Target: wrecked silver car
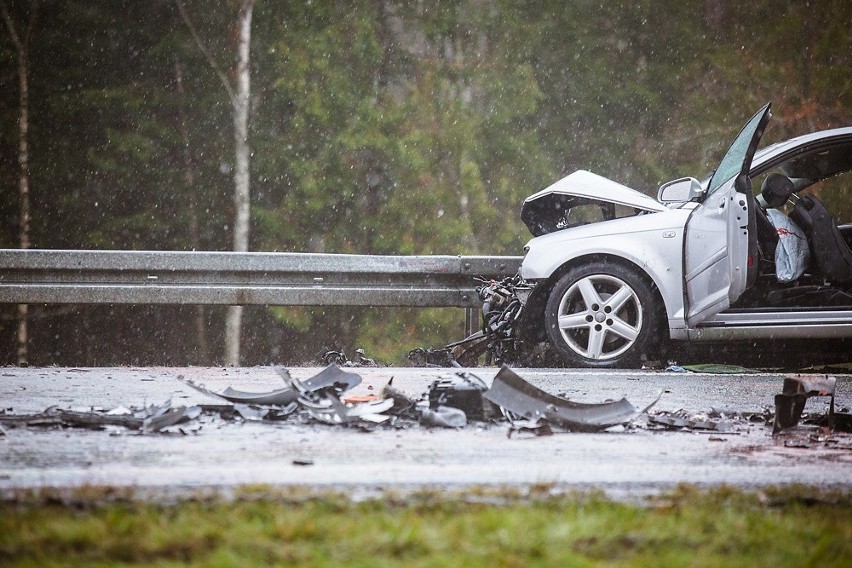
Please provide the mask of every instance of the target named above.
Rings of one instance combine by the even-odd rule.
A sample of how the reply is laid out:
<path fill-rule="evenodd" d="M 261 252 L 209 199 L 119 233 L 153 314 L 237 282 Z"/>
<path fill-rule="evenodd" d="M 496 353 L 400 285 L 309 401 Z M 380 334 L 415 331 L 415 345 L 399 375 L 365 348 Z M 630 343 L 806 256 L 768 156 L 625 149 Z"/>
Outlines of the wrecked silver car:
<path fill-rule="evenodd" d="M 816 132 L 756 150 L 770 118 L 770 104 L 766 104 L 748 121 L 714 171 L 701 179 L 683 178 L 662 185 L 655 199 L 587 171 L 577 171 L 525 200 L 521 216 L 534 238 L 527 243 L 519 277 L 534 287 L 523 305 L 526 340 L 548 342 L 566 365 L 592 367 L 634 367 L 656 357 L 667 340 L 703 342 L 754 340 L 852 337 L 852 224 L 838 224 L 816 195 L 852 186 L 852 127 Z"/>

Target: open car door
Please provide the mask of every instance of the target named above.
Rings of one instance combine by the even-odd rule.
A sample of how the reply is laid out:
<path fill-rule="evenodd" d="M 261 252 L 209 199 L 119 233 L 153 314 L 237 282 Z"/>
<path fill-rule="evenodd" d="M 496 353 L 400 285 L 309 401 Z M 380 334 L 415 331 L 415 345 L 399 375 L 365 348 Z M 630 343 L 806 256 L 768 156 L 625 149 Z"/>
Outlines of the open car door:
<path fill-rule="evenodd" d="M 746 124 L 734 141 L 711 177 L 701 203 L 692 213 L 687 223 L 684 247 L 684 274 L 686 296 L 687 324 L 692 328 L 730 306 L 749 286 L 757 265 L 757 241 L 755 226 L 755 202 L 748 173 L 758 144 L 770 117 L 770 103 L 766 103 Z"/>

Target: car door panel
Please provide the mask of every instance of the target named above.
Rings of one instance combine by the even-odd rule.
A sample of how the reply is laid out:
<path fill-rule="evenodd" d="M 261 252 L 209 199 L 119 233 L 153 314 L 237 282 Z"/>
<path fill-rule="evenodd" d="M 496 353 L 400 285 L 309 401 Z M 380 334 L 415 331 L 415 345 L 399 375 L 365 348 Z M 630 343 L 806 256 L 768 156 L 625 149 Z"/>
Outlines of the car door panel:
<path fill-rule="evenodd" d="M 749 191 L 748 173 L 758 144 L 770 116 L 768 103 L 752 117 L 734 140 L 708 183 L 706 194 L 701 204 L 694 210 L 687 223 L 684 245 L 684 278 L 687 326 L 693 327 L 730 306 L 746 290 L 749 263 L 757 260 L 748 258 L 756 235 L 749 235 L 749 209 L 747 196 L 739 191 Z"/>

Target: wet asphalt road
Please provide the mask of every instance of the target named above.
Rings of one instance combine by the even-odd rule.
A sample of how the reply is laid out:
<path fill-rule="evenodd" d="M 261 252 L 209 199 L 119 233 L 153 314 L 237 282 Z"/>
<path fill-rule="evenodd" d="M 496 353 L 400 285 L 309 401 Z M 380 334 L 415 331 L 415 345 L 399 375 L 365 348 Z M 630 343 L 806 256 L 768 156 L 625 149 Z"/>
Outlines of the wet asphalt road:
<path fill-rule="evenodd" d="M 0 439 L 0 495 L 22 488 L 111 485 L 171 494 L 206 489 L 225 490 L 247 483 L 366 491 L 486 485 L 526 486 L 545 483 L 557 489 L 600 489 L 615 497 L 636 497 L 668 489 L 677 484 L 730 485 L 746 488 L 793 483 L 824 486 L 848 491 L 852 486 L 852 435 L 822 432 L 813 426 L 800 426 L 774 438 L 766 424 L 736 420 L 730 431 L 651 430 L 641 418 L 634 427 L 599 433 L 559 433 L 549 437 L 507 436 L 507 424 L 472 424 L 460 430 L 379 427 L 367 433 L 359 429 L 289 422 L 235 423 L 206 418 L 193 434 L 141 434 L 118 428 L 96 431 L 76 429 L 8 428 Z M 0 370 L 0 407 L 8 414 L 33 414 L 51 407 L 84 410 L 158 404 L 170 399 L 176 404 L 221 403 L 189 387 L 180 379 L 190 379 L 218 391 L 228 386 L 247 391 L 269 391 L 283 385 L 272 367 L 252 368 L 7 368 Z M 625 396 L 635 407 L 644 407 L 663 393 L 653 411 L 683 411 L 699 415 L 714 410 L 729 414 L 762 412 L 773 407 L 773 396 L 780 392 L 783 374 L 742 375 L 688 374 L 652 371 L 585 371 L 557 369 L 517 369 L 518 374 L 544 390 L 580 402 L 600 402 Z M 431 382 L 453 370 L 412 368 L 358 368 L 364 382 L 349 394 L 375 394 L 393 377 L 393 385 L 415 398 L 426 392 Z M 852 375 L 837 376 L 837 410 L 852 410 Z M 805 412 L 820 413 L 827 409 L 827 397 L 810 398 Z M 320 368 L 291 368 L 296 378 L 312 377 Z M 490 384 L 498 369 L 486 368 L 472 371 Z"/>

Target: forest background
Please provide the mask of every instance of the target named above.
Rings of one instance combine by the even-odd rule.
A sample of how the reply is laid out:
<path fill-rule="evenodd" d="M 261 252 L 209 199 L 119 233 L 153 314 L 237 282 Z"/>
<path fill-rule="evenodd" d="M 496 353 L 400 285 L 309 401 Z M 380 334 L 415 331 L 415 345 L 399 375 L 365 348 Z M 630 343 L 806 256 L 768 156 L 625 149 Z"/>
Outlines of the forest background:
<path fill-rule="evenodd" d="M 382 254 L 519 254 L 529 235 L 518 217 L 523 198 L 577 169 L 587 169 L 653 195 L 661 182 L 711 169 L 746 119 L 768 100 L 775 114 L 764 143 L 816 130 L 852 124 L 852 2 L 784 0 L 528 1 L 492 0 L 422 1 L 328 1 L 256 0 L 251 21 L 247 139 L 250 150 L 250 250 Z M 224 85 L 238 80 L 238 16 L 243 0 L 0 0 L 6 14 L 0 41 L 0 248 L 20 248 L 20 47 L 27 47 L 28 109 L 29 247 L 53 249 L 229 250 L 234 246 L 234 102 Z M 222 365 L 226 308 L 184 306 L 30 306 L 27 362 L 39 365 Z M 460 310 L 246 307 L 242 323 L 241 365 L 312 362 L 326 349 L 363 349 L 382 360 L 398 363 L 411 347 L 444 344 L 463 336 Z M 0 363 L 15 363 L 16 306 L 0 306 Z M 852 189 L 828 198 L 834 206 L 852 210 Z"/>

